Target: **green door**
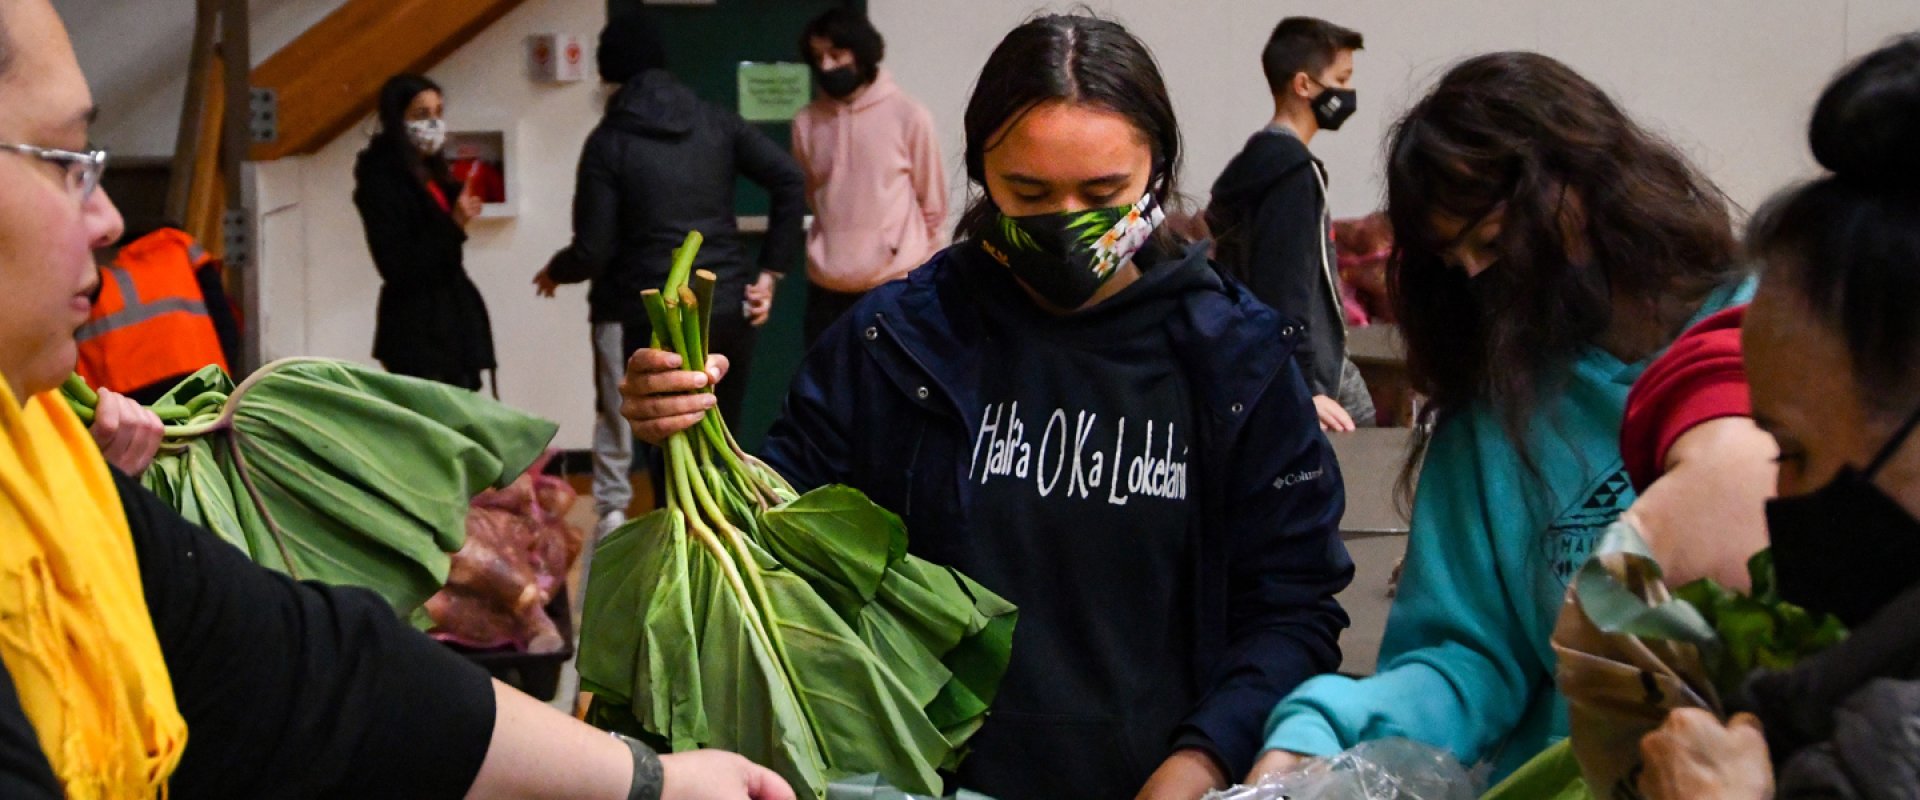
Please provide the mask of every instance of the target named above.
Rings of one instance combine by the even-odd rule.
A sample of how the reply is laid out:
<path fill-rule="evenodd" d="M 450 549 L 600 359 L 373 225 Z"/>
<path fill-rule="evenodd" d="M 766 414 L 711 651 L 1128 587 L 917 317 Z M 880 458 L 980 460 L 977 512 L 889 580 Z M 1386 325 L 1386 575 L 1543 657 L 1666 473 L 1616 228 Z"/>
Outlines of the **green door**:
<path fill-rule="evenodd" d="M 609 0 L 609 16 L 642 10 L 659 30 L 673 73 L 706 100 L 730 108 L 738 109 L 738 69 L 740 62 L 798 62 L 797 44 L 800 32 L 809 20 L 828 9 L 842 6 L 864 11 L 865 0 L 719 0 L 707 5 L 653 5 L 634 0 Z M 775 416 L 803 354 L 802 327 L 806 288 L 803 263 L 785 265 L 790 276 L 781 283 L 771 320 L 760 331 L 743 419 L 728 421 L 745 449 L 757 450 Z M 737 196 L 737 212 L 743 216 L 763 216 L 769 207 L 766 193 L 743 178 Z M 790 127 L 785 123 L 765 123 L 761 129 L 783 146 L 790 146 Z M 757 258 L 759 235 L 746 236 L 751 258 Z"/>

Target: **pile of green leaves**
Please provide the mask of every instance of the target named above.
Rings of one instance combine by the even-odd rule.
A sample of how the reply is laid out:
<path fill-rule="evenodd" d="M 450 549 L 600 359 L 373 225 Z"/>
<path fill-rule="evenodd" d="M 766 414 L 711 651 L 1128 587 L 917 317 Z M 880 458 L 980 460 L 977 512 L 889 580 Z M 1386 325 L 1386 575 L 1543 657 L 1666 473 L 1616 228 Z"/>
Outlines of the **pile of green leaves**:
<path fill-rule="evenodd" d="M 1815 614 L 1781 599 L 1775 579 L 1771 550 L 1764 550 L 1749 559 L 1748 567 L 1752 585 L 1751 594 L 1740 594 L 1704 578 L 1676 589 L 1674 595 L 1697 609 L 1717 633 L 1717 645 L 1701 648 L 1705 664 L 1721 697 L 1734 697 L 1748 676 L 1757 669 L 1776 670 L 1789 668 L 1803 659 L 1842 642 L 1848 633 L 1836 616 Z"/>
<path fill-rule="evenodd" d="M 343 362 L 319 359 L 288 359 L 266 365 L 237 387 L 221 368 L 211 365 L 181 382 L 150 407 L 168 424 L 161 453 L 139 480 L 180 514 L 244 551 L 254 561 L 299 579 L 370 588 L 424 628 L 423 603 L 444 585 L 452 554 L 464 544 L 468 502 L 487 487 L 505 487 L 541 455 L 557 427 L 470 391 Z M 62 389 L 70 405 L 89 424 L 97 398 L 76 375 Z"/>
<path fill-rule="evenodd" d="M 710 747 L 732 750 L 776 770 L 805 796 L 822 797 L 832 781 L 871 773 L 908 792 L 939 794 L 939 769 L 956 767 L 983 721 L 1008 662 L 1016 608 L 955 570 L 909 556 L 902 520 L 847 486 L 828 486 L 798 496 L 785 480 L 739 447 L 716 410 L 699 424 L 667 440 L 664 507 L 608 534 L 594 552 L 587 587 L 578 662 L 583 688 L 595 694 L 588 721 L 674 751 Z M 695 232 L 678 251 L 665 289 L 643 293 L 656 347 L 678 353 L 690 370 L 705 364 L 715 276 L 690 270 L 701 239 Z"/>

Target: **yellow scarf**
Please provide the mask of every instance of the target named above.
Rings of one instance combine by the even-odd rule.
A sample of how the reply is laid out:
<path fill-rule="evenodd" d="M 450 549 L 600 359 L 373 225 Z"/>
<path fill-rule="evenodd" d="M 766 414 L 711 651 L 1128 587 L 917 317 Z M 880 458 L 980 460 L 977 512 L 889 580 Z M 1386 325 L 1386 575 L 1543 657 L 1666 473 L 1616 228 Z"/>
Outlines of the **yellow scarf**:
<path fill-rule="evenodd" d="M 23 408 L 0 379 L 0 654 L 42 747 L 70 799 L 162 797 L 188 738 L 146 604 L 130 532 L 110 473 L 85 427 L 54 391 L 37 395 Z"/>

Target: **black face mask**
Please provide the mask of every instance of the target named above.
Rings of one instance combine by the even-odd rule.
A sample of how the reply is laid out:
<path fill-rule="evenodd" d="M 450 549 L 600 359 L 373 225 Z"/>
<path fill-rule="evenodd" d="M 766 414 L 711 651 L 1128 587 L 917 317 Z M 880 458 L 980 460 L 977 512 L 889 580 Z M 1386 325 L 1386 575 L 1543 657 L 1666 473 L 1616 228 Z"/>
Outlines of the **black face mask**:
<path fill-rule="evenodd" d="M 1328 86 L 1311 101 L 1311 109 L 1317 123 L 1322 130 L 1336 131 L 1357 111 L 1357 91 L 1350 88 L 1339 88 Z"/>
<path fill-rule="evenodd" d="M 977 237 L 981 248 L 990 257 L 1008 268 L 1021 282 L 1058 309 L 1068 312 L 1082 307 L 1145 243 L 1166 216 L 1150 191 L 1134 204 L 1103 209 L 1012 217 L 1002 214 Z"/>
<path fill-rule="evenodd" d="M 822 71 L 816 71 L 817 80 L 822 90 L 835 99 L 845 99 L 863 85 L 862 77 L 856 67 L 849 65 Z"/>
<path fill-rule="evenodd" d="M 1813 493 L 1768 501 L 1766 513 L 1780 598 L 1817 613 L 1832 613 L 1851 629 L 1869 620 L 1877 611 L 1920 580 L 1920 521 L 1871 482 L 1874 477 L 1899 449 L 1920 421 L 1920 412 L 1909 418 L 1864 471 L 1844 466 L 1831 482 Z"/>

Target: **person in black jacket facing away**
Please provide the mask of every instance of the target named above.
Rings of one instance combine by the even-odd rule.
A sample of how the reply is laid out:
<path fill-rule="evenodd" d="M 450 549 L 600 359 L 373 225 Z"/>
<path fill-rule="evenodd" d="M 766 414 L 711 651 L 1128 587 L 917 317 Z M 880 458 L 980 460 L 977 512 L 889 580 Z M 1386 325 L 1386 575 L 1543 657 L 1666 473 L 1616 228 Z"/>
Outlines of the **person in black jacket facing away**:
<path fill-rule="evenodd" d="M 538 293 L 551 298 L 557 285 L 590 280 L 589 298 L 596 364 L 595 500 L 603 531 L 621 523 L 629 500 L 630 433 L 620 414 L 619 384 L 631 353 L 648 345 L 651 332 L 640 293 L 664 285 L 674 249 L 694 230 L 705 237 L 694 266 L 717 274 L 710 343 L 713 352 L 727 355 L 736 371 L 748 370 L 759 327 L 770 315 L 776 281 L 802 257 L 805 177 L 787 151 L 733 112 L 705 102 L 669 73 L 663 47 L 643 14 L 627 14 L 612 18 L 601 34 L 597 57 L 602 80 L 620 87 L 582 149 L 574 205 L 574 239 L 534 277 Z M 745 176 L 770 194 L 768 229 L 757 263 L 751 264 L 735 224 L 736 176 Z M 719 407 L 728 418 L 738 419 L 747 381 L 737 380 L 717 388 Z"/>
<path fill-rule="evenodd" d="M 1307 149 L 1320 130 L 1337 130 L 1356 108 L 1352 80 L 1354 51 L 1363 48 L 1362 34 L 1316 18 L 1288 17 L 1277 24 L 1263 52 L 1262 64 L 1275 104 L 1274 117 L 1228 165 L 1213 186 L 1207 222 L 1217 238 L 1217 260 L 1250 287 L 1257 297 L 1306 328 L 1307 345 L 1296 350 L 1324 430 L 1341 431 L 1374 424 L 1374 406 L 1359 373 L 1346 354 L 1346 335 L 1323 165 Z"/>
<path fill-rule="evenodd" d="M 355 204 L 360 214 L 374 263 L 383 281 L 377 315 L 373 355 L 390 372 L 435 380 L 473 390 L 481 388 L 481 372 L 496 368 L 488 313 L 482 296 L 465 272 L 462 251 L 467 223 L 481 211 L 481 201 L 453 179 L 441 151 L 446 136 L 441 88 L 426 77 L 405 74 L 392 77 L 382 88 L 378 102 L 379 132 L 360 154 L 355 167 Z"/>

